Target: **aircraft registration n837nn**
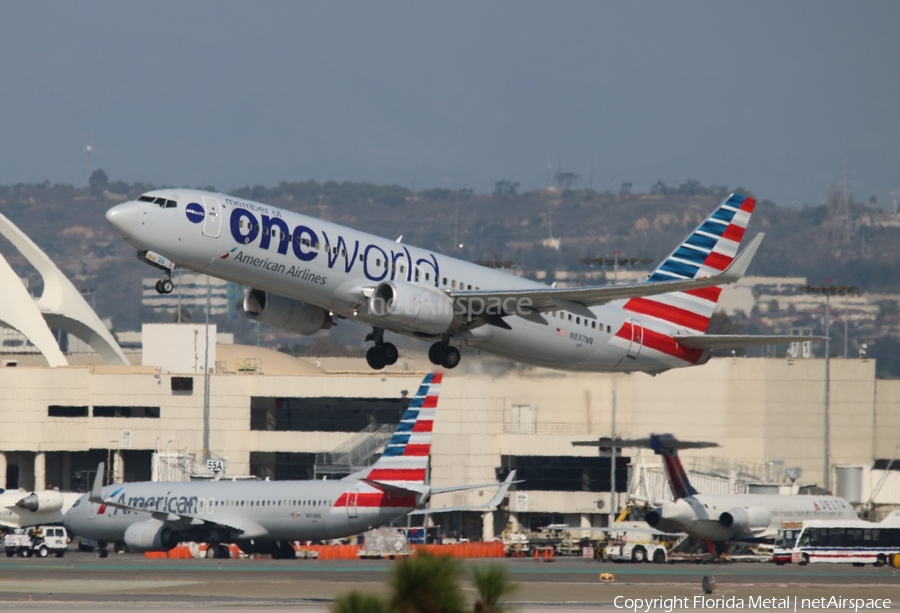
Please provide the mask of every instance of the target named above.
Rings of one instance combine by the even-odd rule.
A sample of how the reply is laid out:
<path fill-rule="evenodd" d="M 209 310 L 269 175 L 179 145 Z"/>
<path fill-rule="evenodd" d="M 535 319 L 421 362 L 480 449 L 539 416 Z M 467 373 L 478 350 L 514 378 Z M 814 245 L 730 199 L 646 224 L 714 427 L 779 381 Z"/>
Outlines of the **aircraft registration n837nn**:
<path fill-rule="evenodd" d="M 397 348 L 383 338 L 386 330 L 432 342 L 428 355 L 433 363 L 452 369 L 460 362 L 459 344 L 518 362 L 565 370 L 645 372 L 653 373 L 707 362 L 712 349 L 744 347 L 793 341 L 787 336 L 705 335 L 723 285 L 739 280 L 759 246 L 763 234 L 756 235 L 740 255 L 737 251 L 754 208 L 754 199 L 731 194 L 643 283 L 600 287 L 556 288 L 471 263 L 260 203 L 211 192 L 183 189 L 162 189 L 111 208 L 105 216 L 118 233 L 138 250 L 139 258 L 163 270 L 157 292 L 172 292 L 171 270 L 178 266 L 250 287 L 242 304 L 248 316 L 262 323 L 306 335 L 330 328 L 335 318 L 355 319 L 372 326 L 367 361 L 376 370 L 397 362 Z"/>

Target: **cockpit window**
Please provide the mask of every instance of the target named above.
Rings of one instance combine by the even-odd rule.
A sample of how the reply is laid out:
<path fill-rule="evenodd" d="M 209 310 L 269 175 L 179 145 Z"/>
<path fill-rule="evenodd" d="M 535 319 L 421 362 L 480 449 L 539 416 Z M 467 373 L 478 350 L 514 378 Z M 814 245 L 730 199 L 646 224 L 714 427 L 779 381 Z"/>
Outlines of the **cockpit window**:
<path fill-rule="evenodd" d="M 147 195 L 143 195 L 138 198 L 138 201 L 152 203 L 161 208 L 177 208 L 177 202 L 173 200 L 169 200 L 164 198 L 159 197 L 155 197 Z"/>

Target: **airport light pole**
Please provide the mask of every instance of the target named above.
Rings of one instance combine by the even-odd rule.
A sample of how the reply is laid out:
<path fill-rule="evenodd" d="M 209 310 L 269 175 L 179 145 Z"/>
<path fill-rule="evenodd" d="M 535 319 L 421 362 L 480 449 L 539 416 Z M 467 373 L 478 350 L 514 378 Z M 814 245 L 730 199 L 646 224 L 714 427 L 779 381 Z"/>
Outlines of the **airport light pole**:
<path fill-rule="evenodd" d="M 824 384 L 824 422 L 823 445 L 823 486 L 824 490 L 830 490 L 830 340 L 829 336 L 830 326 L 830 297 L 835 295 L 840 296 L 845 296 L 859 293 L 859 288 L 852 286 L 839 286 L 831 284 L 831 279 L 826 279 L 827 285 L 803 285 L 800 290 L 808 294 L 825 296 L 825 361 Z"/>
<path fill-rule="evenodd" d="M 206 314 L 205 325 L 204 388 L 203 419 L 203 446 L 202 455 L 204 463 L 209 460 L 210 428 L 210 390 L 209 367 L 209 327 L 211 296 L 211 284 L 210 277 L 207 276 Z"/>

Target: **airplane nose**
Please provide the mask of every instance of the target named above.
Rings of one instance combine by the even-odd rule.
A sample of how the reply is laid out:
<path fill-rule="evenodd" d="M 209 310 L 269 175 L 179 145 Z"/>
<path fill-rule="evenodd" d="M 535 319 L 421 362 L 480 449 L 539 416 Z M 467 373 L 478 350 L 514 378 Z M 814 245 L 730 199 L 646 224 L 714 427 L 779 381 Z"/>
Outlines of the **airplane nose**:
<path fill-rule="evenodd" d="M 135 203 L 128 202 L 114 206 L 106 212 L 106 219 L 121 236 L 127 239 L 132 233 L 135 223 L 137 215 L 135 208 Z"/>

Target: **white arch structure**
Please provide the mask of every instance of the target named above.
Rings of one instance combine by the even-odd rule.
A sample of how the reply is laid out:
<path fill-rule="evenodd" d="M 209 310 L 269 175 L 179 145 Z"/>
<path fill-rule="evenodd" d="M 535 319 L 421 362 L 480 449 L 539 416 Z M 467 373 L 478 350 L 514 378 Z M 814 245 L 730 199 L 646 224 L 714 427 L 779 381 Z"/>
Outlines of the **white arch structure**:
<path fill-rule="evenodd" d="M 44 286 L 40 298 L 33 301 L 21 281 L 6 260 L 0 254 L 0 282 L 4 288 L 5 299 L 0 300 L 0 322 L 21 332 L 41 351 L 51 367 L 68 365 L 49 327 L 63 330 L 85 342 L 109 364 L 129 365 L 129 361 L 112 335 L 78 290 L 41 249 L 4 215 L 0 214 L 0 233 L 16 247 L 42 277 Z"/>

